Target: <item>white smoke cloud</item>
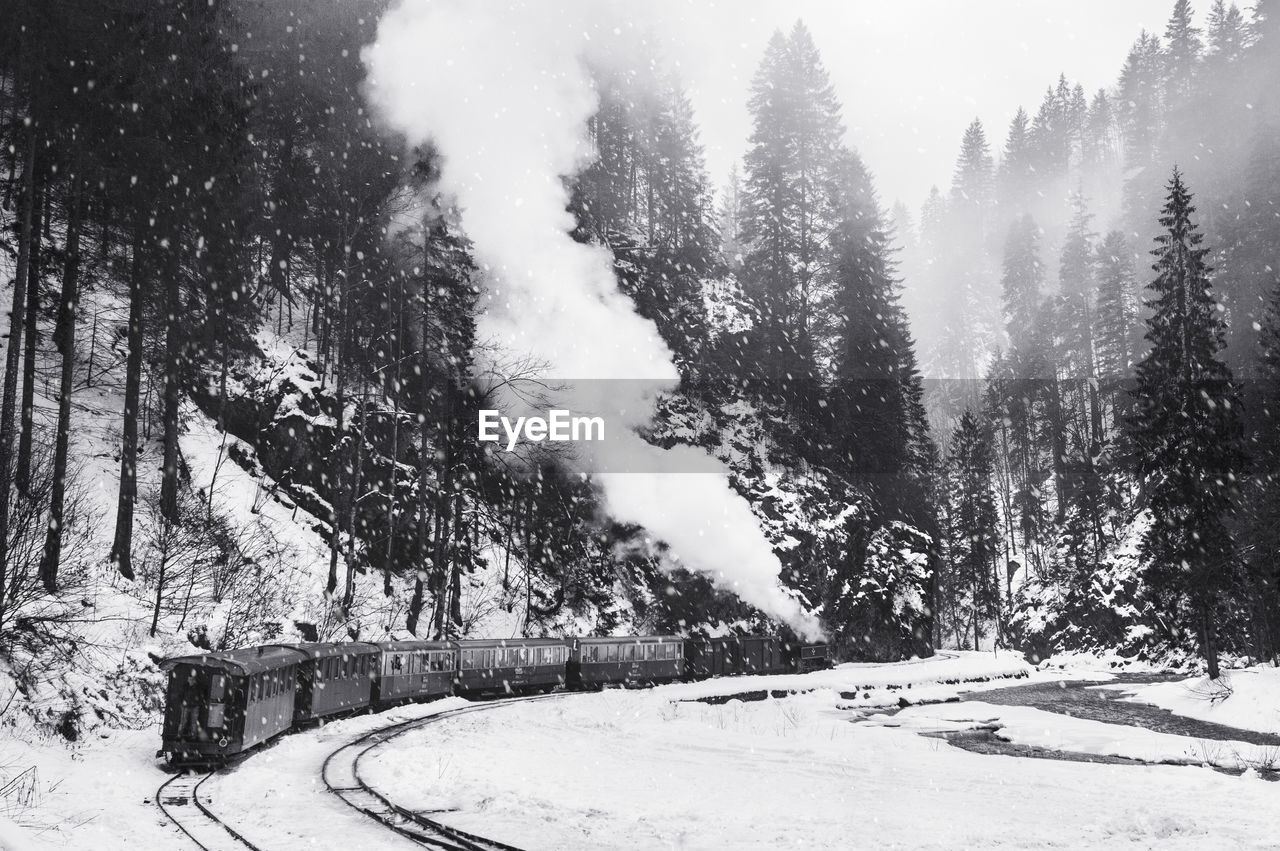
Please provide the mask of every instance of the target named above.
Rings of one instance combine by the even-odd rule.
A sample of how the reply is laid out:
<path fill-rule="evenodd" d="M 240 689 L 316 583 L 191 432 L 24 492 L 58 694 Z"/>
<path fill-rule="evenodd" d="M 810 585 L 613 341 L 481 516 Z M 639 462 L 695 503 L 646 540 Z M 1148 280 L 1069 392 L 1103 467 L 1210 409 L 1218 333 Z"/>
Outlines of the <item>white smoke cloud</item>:
<path fill-rule="evenodd" d="M 568 379 L 647 379 L 609 383 L 610 393 L 631 394 L 632 398 L 609 399 L 608 411 L 625 411 L 626 437 L 582 449 L 643 459 L 645 472 L 598 474 L 609 512 L 618 520 L 638 524 L 667 544 L 682 563 L 811 638 L 822 634 L 819 626 L 779 584 L 780 565 L 745 501 L 730 488 L 725 467 L 693 447 L 663 449 L 647 444 L 632 432 L 652 419 L 652 389 L 675 386 L 679 378 L 670 353 L 651 321 L 641 318 L 618 288 L 607 251 L 575 242 L 569 235 L 574 226 L 562 177 L 574 174 L 589 161 L 584 132 L 598 100 L 582 57 L 614 54 L 624 49 L 623 29 L 603 20 L 604 7 L 462 2 L 458 0 L 402 0 L 380 21 L 377 40 L 365 52 L 369 100 L 383 120 L 414 144 L 433 143 L 442 158 L 439 190 L 453 198 L 486 280 L 486 302 L 479 329 L 482 336 L 546 365 L 549 376 Z M 583 381 L 564 389 L 564 401 L 575 411 L 603 410 L 599 381 Z M 608 469 L 613 458 L 586 458 L 592 469 Z"/>

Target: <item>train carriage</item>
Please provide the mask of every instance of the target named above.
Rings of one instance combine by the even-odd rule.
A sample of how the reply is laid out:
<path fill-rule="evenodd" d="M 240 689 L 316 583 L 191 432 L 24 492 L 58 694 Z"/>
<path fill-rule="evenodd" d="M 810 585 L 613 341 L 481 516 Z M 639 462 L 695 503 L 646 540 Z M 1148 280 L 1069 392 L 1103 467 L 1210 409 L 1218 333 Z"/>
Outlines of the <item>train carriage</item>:
<path fill-rule="evenodd" d="M 249 749 L 287 730 L 293 725 L 298 668 L 307 658 L 292 648 L 274 646 L 174 658 L 164 663 L 168 678 L 161 753 L 173 761 L 222 759 Z"/>
<path fill-rule="evenodd" d="M 629 637 L 590 637 L 573 639 L 572 650 L 567 669 L 568 681 L 572 687 L 599 688 L 608 685 L 633 686 L 677 681 L 683 677 L 685 667 L 681 639 L 673 636 Z"/>
<path fill-rule="evenodd" d="M 298 723 L 308 723 L 325 717 L 369 707 L 371 700 L 372 684 L 376 675 L 380 658 L 379 648 L 372 644 L 354 642 L 350 643 L 307 643 L 290 646 L 306 657 L 299 666 L 297 692 L 294 708 L 294 720 Z"/>
<path fill-rule="evenodd" d="M 442 641 L 390 641 L 375 644 L 379 654 L 378 672 L 372 699 L 376 705 L 382 706 L 401 702 L 446 696 L 452 693 L 457 670 L 457 649 L 455 643 Z"/>
<path fill-rule="evenodd" d="M 541 690 L 546 691 L 565 684 L 566 669 L 570 654 L 570 644 L 564 639 L 530 639 L 515 638 L 502 640 L 464 640 L 456 643 L 458 650 L 457 692 L 462 694 L 493 692 L 515 693 Z"/>
<path fill-rule="evenodd" d="M 787 670 L 788 666 L 784 656 L 781 638 L 777 636 L 729 636 L 713 638 L 696 638 L 684 639 L 685 678 L 696 679 L 718 676 L 779 673 Z"/>

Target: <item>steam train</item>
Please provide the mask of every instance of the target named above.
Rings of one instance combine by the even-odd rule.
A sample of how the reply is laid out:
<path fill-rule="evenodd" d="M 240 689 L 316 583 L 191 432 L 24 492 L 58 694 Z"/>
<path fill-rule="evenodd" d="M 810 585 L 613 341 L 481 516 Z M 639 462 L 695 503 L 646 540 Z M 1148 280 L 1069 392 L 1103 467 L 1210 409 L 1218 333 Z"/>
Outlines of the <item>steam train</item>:
<path fill-rule="evenodd" d="M 413 641 L 284 644 L 172 658 L 162 664 L 168 676 L 160 752 L 172 764 L 217 764 L 295 728 L 311 725 L 332 717 L 450 695 L 475 696 L 639 686 L 747 674 L 803 672 L 831 665 L 829 645 L 790 643 L 775 635 L 699 638 L 625 636 L 556 639 L 520 638 L 501 640 Z"/>

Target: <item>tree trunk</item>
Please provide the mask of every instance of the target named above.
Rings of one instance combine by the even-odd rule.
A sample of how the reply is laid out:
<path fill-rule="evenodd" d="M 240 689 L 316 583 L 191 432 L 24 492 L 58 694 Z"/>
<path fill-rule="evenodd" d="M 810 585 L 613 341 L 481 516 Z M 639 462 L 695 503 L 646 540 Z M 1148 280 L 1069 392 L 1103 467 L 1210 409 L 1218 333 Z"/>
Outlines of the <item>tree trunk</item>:
<path fill-rule="evenodd" d="M 341 547 L 342 522 L 343 466 L 344 418 L 346 397 L 345 392 L 345 372 L 343 364 L 343 350 L 345 346 L 347 309 L 349 256 L 342 275 L 342 291 L 338 295 L 339 324 L 337 349 L 334 360 L 335 370 L 335 398 L 337 410 L 335 436 L 336 443 L 333 462 L 331 466 L 331 480 L 330 484 L 332 532 L 329 571 L 326 588 L 329 596 L 335 592 L 338 584 L 337 571 L 338 554 Z"/>
<path fill-rule="evenodd" d="M 356 530 L 359 514 L 359 501 L 363 470 L 363 448 L 367 431 L 368 413 L 368 394 L 364 392 L 360 409 L 360 428 L 355 434 L 355 459 L 353 481 L 351 486 L 346 525 L 347 529 L 347 542 L 346 575 L 342 605 L 344 613 L 349 613 L 354 597 L 356 554 Z"/>
<path fill-rule="evenodd" d="M 178 523 L 179 410 L 180 406 L 179 373 L 183 349 L 179 320 L 181 315 L 180 258 L 178 251 L 178 239 L 176 234 L 171 237 L 166 256 L 166 317 L 165 364 L 163 408 L 163 457 L 161 491 L 161 514 L 169 522 Z"/>
<path fill-rule="evenodd" d="M 162 601 L 162 597 L 166 576 L 166 571 L 169 558 L 170 532 L 168 521 L 162 521 L 165 527 L 162 532 L 162 541 L 157 582 L 156 595 L 153 610 L 153 615 L 149 635 L 154 638 L 157 633 Z"/>
<path fill-rule="evenodd" d="M 131 550 L 134 512 L 137 498 L 137 486 L 138 424 L 144 337 L 143 271 L 144 231 L 140 215 L 134 224 L 129 290 L 130 305 L 127 338 L 128 349 L 122 429 L 121 468 L 114 539 L 110 559 L 126 579 L 134 579 L 131 558 Z"/>
<path fill-rule="evenodd" d="M 442 461 L 438 481 L 434 551 L 432 577 L 432 589 L 435 595 L 434 619 L 433 632 L 437 639 L 443 638 L 446 614 L 446 599 L 448 592 L 449 564 L 451 559 L 449 544 L 451 536 L 451 494 L 453 489 L 452 424 L 451 404 L 453 391 L 451 378 L 446 380 L 442 395 L 443 405 L 440 433 Z"/>
<path fill-rule="evenodd" d="M 42 223 L 47 227 L 48 206 L 44 181 L 41 177 L 35 188 L 34 218 L 28 268 L 24 322 L 24 347 L 22 371 L 23 378 L 18 449 L 16 460 L 15 483 L 18 491 L 26 497 L 30 492 L 33 443 L 34 398 L 41 272 L 40 259 Z"/>
<path fill-rule="evenodd" d="M 430 443 L 427 412 L 430 404 L 431 388 L 429 365 L 426 355 L 430 338 L 430 296 L 431 276 L 425 263 L 428 254 L 429 232 L 424 237 L 424 272 L 422 296 L 421 335 L 419 357 L 420 433 L 419 456 L 419 491 L 417 548 L 419 563 L 415 572 L 414 592 L 409 605 L 406 626 L 411 634 L 417 635 L 417 628 L 424 602 L 424 577 L 429 550 L 428 498 L 429 474 L 433 455 Z"/>
<path fill-rule="evenodd" d="M 82 184 L 77 167 L 71 176 L 72 181 L 66 242 L 66 253 L 55 337 L 61 356 L 61 371 L 57 428 L 53 464 L 53 478 L 49 520 L 40 572 L 42 582 L 49 592 L 55 591 L 62 543 L 65 493 L 75 355 L 76 312 L 78 301 L 78 281 L 83 198 Z"/>
<path fill-rule="evenodd" d="M 2 609 L 7 578 L 10 494 L 13 468 L 14 419 L 17 396 L 17 385 L 25 299 L 25 288 L 29 267 L 34 205 L 34 170 L 36 166 L 36 146 L 35 121 L 28 126 L 26 162 L 24 163 L 19 248 L 10 317 L 9 339 L 7 345 L 3 393 L 0 399 L 0 609 Z"/>
<path fill-rule="evenodd" d="M 1206 662 L 1209 679 L 1215 680 L 1219 679 L 1220 673 L 1218 655 L 1216 644 L 1211 607 L 1207 605 L 1199 606 L 1200 635 L 1201 649 Z"/>
<path fill-rule="evenodd" d="M 1060 523 L 1064 521 L 1071 494 L 1066 473 L 1066 425 L 1063 417 L 1060 385 L 1056 377 L 1050 378 L 1049 395 L 1049 414 L 1052 437 L 1052 464 L 1054 473 L 1055 489 L 1057 495 L 1056 522 Z"/>

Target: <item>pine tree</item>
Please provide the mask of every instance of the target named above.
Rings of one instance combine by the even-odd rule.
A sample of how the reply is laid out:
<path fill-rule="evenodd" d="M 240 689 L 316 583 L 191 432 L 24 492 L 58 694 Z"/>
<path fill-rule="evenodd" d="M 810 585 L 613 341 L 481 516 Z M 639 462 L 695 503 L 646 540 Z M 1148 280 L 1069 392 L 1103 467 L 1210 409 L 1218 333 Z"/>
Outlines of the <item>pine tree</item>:
<path fill-rule="evenodd" d="M 956 588 L 966 594 L 971 620 L 974 650 L 979 648 L 984 622 L 995 622 L 999 629 L 1000 593 L 998 577 L 999 533 L 999 516 L 991 487 L 994 473 L 990 430 L 971 410 L 966 410 L 961 417 L 950 444 L 948 459 L 948 491 L 951 495 L 947 521 L 948 568 Z"/>
<path fill-rule="evenodd" d="M 1248 30 L 1243 16 L 1234 1 L 1228 6 L 1225 0 L 1214 0 L 1207 18 L 1208 29 L 1205 50 L 1205 62 L 1211 74 L 1219 72 L 1222 67 L 1229 65 L 1241 59 L 1248 37 Z"/>
<path fill-rule="evenodd" d="M 1002 280 L 1002 298 L 1007 331 L 1011 347 L 1016 350 L 1024 350 L 1033 330 L 1042 297 L 1041 290 L 1044 280 L 1044 273 L 1039 254 L 1040 229 L 1029 214 L 1025 214 L 1012 223 L 1005 241 Z"/>
<path fill-rule="evenodd" d="M 1174 8 L 1165 30 L 1166 47 L 1164 54 L 1164 63 L 1168 95 L 1167 102 L 1175 108 L 1185 103 L 1190 96 L 1202 48 L 1200 31 L 1194 24 L 1190 0 L 1175 0 Z"/>
<path fill-rule="evenodd" d="M 846 199 L 845 211 L 832 236 L 836 287 L 832 302 L 838 324 L 832 392 L 838 427 L 836 438 L 847 470 L 853 477 L 869 484 L 890 516 L 900 515 L 903 493 L 895 483 L 909 468 L 910 430 L 907 391 L 903 373 L 910 354 L 905 318 L 899 304 L 889 254 L 888 238 L 867 171 L 855 154 L 847 153 L 842 168 Z"/>
<path fill-rule="evenodd" d="M 1073 200 L 1074 212 L 1062 249 L 1059 271 L 1059 279 L 1061 306 L 1058 314 L 1063 322 L 1060 361 L 1068 376 L 1085 379 L 1093 378 L 1095 374 L 1094 353 L 1094 323 L 1095 259 L 1093 245 L 1094 234 L 1089 230 L 1092 216 L 1088 212 L 1083 198 L 1077 194 Z"/>
<path fill-rule="evenodd" d="M 1135 232 L 1144 233 L 1158 203 L 1158 186 L 1155 167 L 1157 147 L 1163 124 L 1162 50 L 1159 38 L 1143 31 L 1129 52 L 1121 73 L 1118 89 L 1119 122 L 1122 134 L 1124 166 L 1129 175 L 1124 187 L 1125 213 Z"/>
<path fill-rule="evenodd" d="M 730 270 L 736 272 L 741 268 L 744 249 L 742 238 L 743 200 L 741 182 L 737 162 L 731 168 L 729 177 L 722 193 L 718 210 L 718 225 L 721 238 L 720 247 L 721 254 Z"/>
<path fill-rule="evenodd" d="M 994 181 L 994 164 L 981 120 L 975 119 L 967 126 L 962 140 L 960 153 L 954 171 L 951 191 L 952 203 L 968 221 L 970 216 L 976 217 L 975 228 L 981 232 L 981 222 L 993 199 Z"/>
<path fill-rule="evenodd" d="M 1034 192 L 1035 172 L 1029 115 L 1020 106 L 1010 124 L 1001 158 L 997 183 L 998 187 L 999 204 L 1008 216 L 1027 213 Z"/>
<path fill-rule="evenodd" d="M 1225 330 L 1213 298 L 1201 235 L 1192 220 L 1192 197 L 1175 168 L 1160 221 L 1163 232 L 1156 240 L 1155 279 L 1149 284 L 1151 315 L 1146 336 L 1152 349 L 1137 368 L 1136 410 L 1130 424 L 1137 472 L 1143 482 L 1153 522 L 1142 542 L 1142 553 L 1149 565 L 1148 579 L 1172 613 L 1181 616 L 1180 605 L 1188 607 L 1211 678 L 1218 678 L 1218 608 L 1238 579 L 1232 534 L 1227 522 L 1234 505 L 1243 463 L 1240 414 L 1230 371 L 1219 358 Z"/>
<path fill-rule="evenodd" d="M 741 278 L 745 295 L 754 305 L 758 318 L 752 337 L 758 363 L 766 379 L 802 412 L 812 410 L 816 402 L 819 305 L 829 296 L 830 282 L 825 263 L 825 246 L 833 226 L 837 199 L 833 182 L 843 131 L 838 103 L 809 31 L 798 21 L 788 37 L 775 32 L 753 80 L 748 106 L 753 118 L 753 130 L 745 160 L 743 240 L 747 247 Z"/>
<path fill-rule="evenodd" d="M 1097 374 L 1103 382 L 1113 385 L 1129 376 L 1140 356 L 1141 324 L 1138 319 L 1132 257 L 1128 242 L 1122 232 L 1114 230 L 1106 234 L 1097 250 Z"/>

